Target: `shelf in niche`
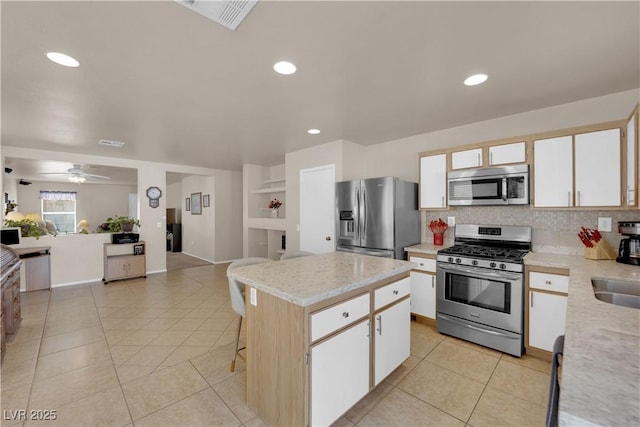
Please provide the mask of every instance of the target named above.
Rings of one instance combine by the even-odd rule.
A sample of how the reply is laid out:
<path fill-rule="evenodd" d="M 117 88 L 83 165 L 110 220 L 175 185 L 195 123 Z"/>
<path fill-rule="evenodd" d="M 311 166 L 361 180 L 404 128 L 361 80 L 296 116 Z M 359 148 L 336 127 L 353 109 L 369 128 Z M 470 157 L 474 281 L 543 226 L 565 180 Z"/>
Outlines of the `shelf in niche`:
<path fill-rule="evenodd" d="M 267 180 L 263 181 L 264 184 L 271 184 L 281 182 L 285 182 L 285 179 L 283 178 L 279 178 L 275 179 Z"/>
<path fill-rule="evenodd" d="M 254 194 L 267 194 L 271 193 L 286 192 L 285 187 L 276 187 L 272 188 L 268 188 L 252 190 L 253 195 Z"/>
<path fill-rule="evenodd" d="M 262 229 L 273 230 L 286 231 L 286 218 L 251 218 L 251 217 L 247 219 L 247 227 L 250 228 Z"/>

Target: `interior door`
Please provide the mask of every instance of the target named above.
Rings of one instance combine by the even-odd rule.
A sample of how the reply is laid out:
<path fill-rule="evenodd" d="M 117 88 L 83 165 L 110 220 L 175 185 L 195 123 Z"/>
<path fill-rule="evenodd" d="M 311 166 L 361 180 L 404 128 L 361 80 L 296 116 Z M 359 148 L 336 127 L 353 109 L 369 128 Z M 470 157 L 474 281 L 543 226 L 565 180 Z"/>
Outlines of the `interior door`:
<path fill-rule="evenodd" d="M 335 165 L 332 164 L 314 168 L 300 170 L 300 250 L 318 253 L 334 252 L 335 248 Z"/>

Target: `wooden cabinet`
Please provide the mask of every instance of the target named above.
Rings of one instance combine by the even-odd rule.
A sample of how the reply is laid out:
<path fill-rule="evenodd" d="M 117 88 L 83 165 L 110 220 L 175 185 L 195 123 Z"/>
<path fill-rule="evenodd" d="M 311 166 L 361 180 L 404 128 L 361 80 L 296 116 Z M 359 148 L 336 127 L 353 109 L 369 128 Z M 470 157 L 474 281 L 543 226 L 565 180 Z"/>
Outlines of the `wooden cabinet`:
<path fill-rule="evenodd" d="M 146 277 L 146 267 L 145 242 L 138 242 L 136 243 L 116 244 L 104 243 L 104 274 L 103 281 L 105 285 L 110 281 L 142 277 Z"/>
<path fill-rule="evenodd" d="M 10 342 L 14 339 L 21 325 L 22 318 L 21 315 L 20 277 L 20 264 L 16 264 L 10 268 L 10 271 L 2 284 L 2 298 L 2 313 L 4 314 L 3 325 L 3 331 L 5 336 L 5 340 Z"/>
<path fill-rule="evenodd" d="M 439 209 L 447 207 L 446 187 L 447 183 L 447 155 L 444 153 L 434 155 L 422 156 L 420 159 L 420 209 Z"/>
<path fill-rule="evenodd" d="M 534 140 L 534 207 L 621 207 L 621 134 L 619 128 L 615 128 L 538 140 Z"/>
<path fill-rule="evenodd" d="M 553 351 L 553 345 L 557 336 L 564 334 L 566 319 L 567 295 L 569 278 L 567 270 L 545 268 L 538 271 L 532 268 L 527 268 L 527 298 L 528 302 L 526 311 L 528 324 L 526 330 L 527 352 L 548 355 Z"/>
<path fill-rule="evenodd" d="M 488 146 L 488 152 L 489 156 L 488 163 L 490 165 L 498 165 L 514 163 L 524 163 L 526 160 L 526 142 L 524 141 L 499 145 Z"/>
<path fill-rule="evenodd" d="M 638 144 L 638 111 L 639 109 L 637 105 L 627 122 L 626 129 L 626 152 L 624 157 L 626 161 L 626 181 L 625 179 L 626 187 L 624 194 L 625 205 L 630 207 L 638 205 L 638 195 L 637 191 L 639 180 L 638 171 L 640 158 L 638 156 L 639 145 Z"/>
<path fill-rule="evenodd" d="M 575 207 L 621 206 L 621 137 L 620 128 L 584 133 L 575 135 Z"/>
<path fill-rule="evenodd" d="M 418 263 L 418 267 L 410 272 L 411 288 L 411 314 L 418 319 L 425 321 L 430 324 L 435 324 L 436 314 L 436 260 L 413 255 L 409 253 L 409 261 Z"/>
<path fill-rule="evenodd" d="M 315 426 L 331 424 L 369 392 L 370 358 L 370 325 L 367 319 L 321 343 L 312 347 L 311 352 L 311 425 Z"/>
<path fill-rule="evenodd" d="M 50 245 L 45 247 L 22 248 L 16 249 L 22 261 L 21 278 L 21 289 L 28 291 L 47 290 L 51 289 Z"/>
<path fill-rule="evenodd" d="M 452 152 L 451 155 L 451 167 L 453 170 L 457 169 L 477 167 L 481 167 L 483 165 L 482 152 L 482 148 L 475 148 L 467 150 Z"/>
<path fill-rule="evenodd" d="M 410 280 L 406 272 L 304 307 L 248 286 L 246 310 L 247 340 L 247 404 L 267 425 L 330 425 L 355 404 L 410 356 Z"/>

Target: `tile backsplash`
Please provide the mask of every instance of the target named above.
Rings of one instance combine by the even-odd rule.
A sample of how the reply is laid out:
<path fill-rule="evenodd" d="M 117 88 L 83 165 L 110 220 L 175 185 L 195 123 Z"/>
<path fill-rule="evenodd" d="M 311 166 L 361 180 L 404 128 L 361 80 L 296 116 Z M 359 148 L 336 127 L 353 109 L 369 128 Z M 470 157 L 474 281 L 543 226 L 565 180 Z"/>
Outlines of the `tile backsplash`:
<path fill-rule="evenodd" d="M 441 218 L 447 222 L 447 217 L 454 216 L 457 224 L 465 223 L 476 224 L 505 225 L 526 225 L 532 227 L 532 248 L 534 252 L 544 252 L 577 255 L 582 255 L 584 247 L 576 235 L 582 226 L 595 229 L 598 223 L 598 217 L 605 217 L 612 218 L 612 232 L 602 233 L 608 243 L 617 251 L 619 242 L 622 237 L 617 231 L 617 221 L 632 220 L 640 220 L 640 210 L 603 211 L 595 210 L 542 210 L 532 209 L 528 206 L 475 206 L 473 207 L 461 207 L 447 211 L 433 212 L 423 212 L 423 223 L 428 225 L 429 221 Z M 432 235 L 426 225 L 423 229 L 422 242 L 431 241 Z M 450 227 L 445 234 L 446 241 L 454 241 L 454 227 Z"/>

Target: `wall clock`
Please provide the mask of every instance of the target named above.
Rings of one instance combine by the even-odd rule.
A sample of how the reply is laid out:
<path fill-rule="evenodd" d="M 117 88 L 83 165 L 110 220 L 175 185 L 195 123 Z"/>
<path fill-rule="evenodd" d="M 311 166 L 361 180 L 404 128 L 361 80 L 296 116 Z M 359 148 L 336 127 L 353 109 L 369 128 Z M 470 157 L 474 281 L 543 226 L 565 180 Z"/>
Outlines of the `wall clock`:
<path fill-rule="evenodd" d="M 157 208 L 159 205 L 159 200 L 162 195 L 162 191 L 157 187 L 155 186 L 151 186 L 146 190 L 146 194 L 149 200 L 149 206 L 153 208 Z"/>

